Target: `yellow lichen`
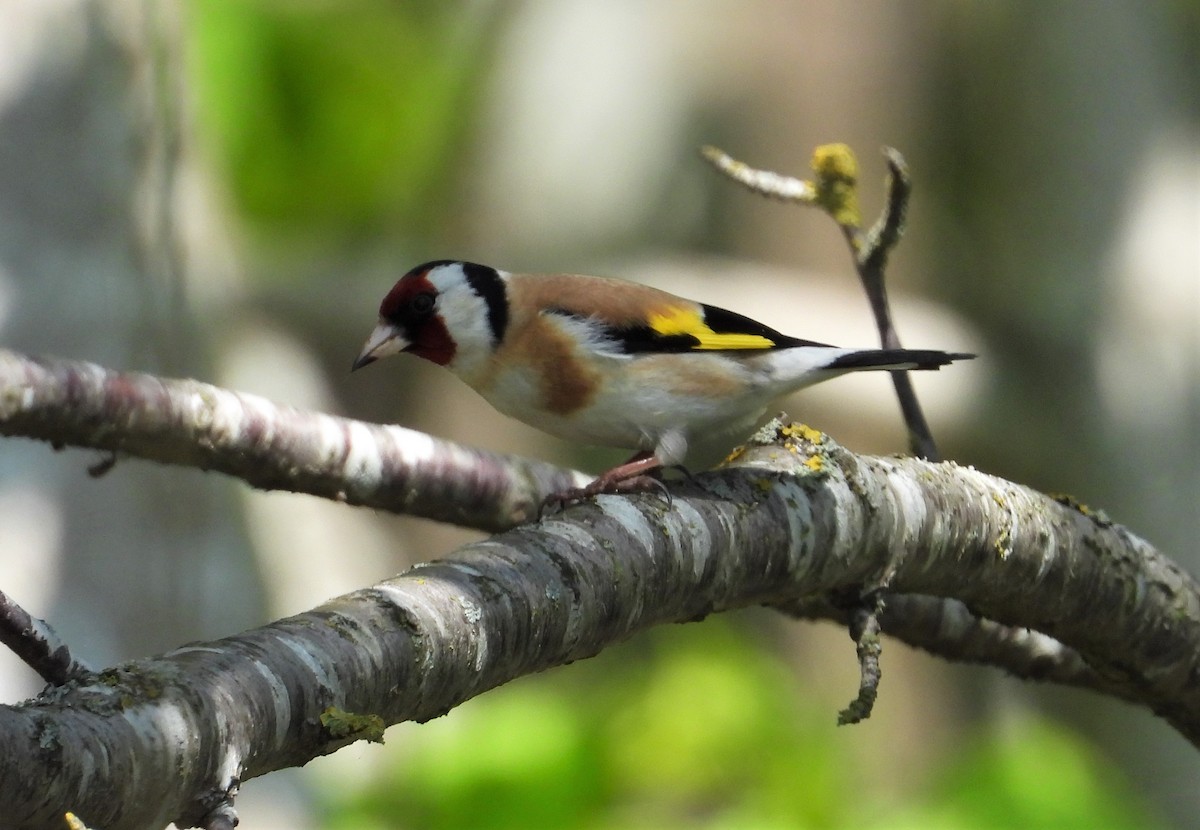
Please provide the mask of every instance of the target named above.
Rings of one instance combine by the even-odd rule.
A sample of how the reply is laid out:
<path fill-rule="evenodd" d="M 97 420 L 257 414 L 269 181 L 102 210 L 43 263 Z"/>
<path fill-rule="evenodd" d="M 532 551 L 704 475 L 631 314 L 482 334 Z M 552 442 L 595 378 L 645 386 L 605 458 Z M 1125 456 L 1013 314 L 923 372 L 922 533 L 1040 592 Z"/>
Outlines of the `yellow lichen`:
<path fill-rule="evenodd" d="M 1089 519 L 1099 527 L 1108 527 L 1112 525 L 1112 521 L 1103 510 L 1093 509 L 1070 494 L 1052 493 L 1048 496 L 1056 502 L 1072 510 Z"/>
<path fill-rule="evenodd" d="M 1063 493 L 1050 493 L 1046 495 L 1058 503 L 1070 508 L 1085 516 L 1090 516 L 1092 512 L 1088 505 L 1080 501 L 1075 497 L 1069 494 Z"/>
<path fill-rule="evenodd" d="M 797 437 L 801 439 L 815 444 L 822 443 L 825 439 L 825 434 L 819 430 L 804 424 L 796 423 L 792 423 L 782 426 L 779 430 L 779 435 L 784 438 L 790 438 Z"/>
<path fill-rule="evenodd" d="M 815 428 L 801 424 L 799 430 L 801 437 L 815 444 L 823 443 L 826 437 L 823 432 Z"/>
<path fill-rule="evenodd" d="M 1012 552 L 1010 544 L 1011 540 L 1008 531 L 1004 530 L 994 544 L 995 551 L 1001 560 L 1006 560 Z"/>

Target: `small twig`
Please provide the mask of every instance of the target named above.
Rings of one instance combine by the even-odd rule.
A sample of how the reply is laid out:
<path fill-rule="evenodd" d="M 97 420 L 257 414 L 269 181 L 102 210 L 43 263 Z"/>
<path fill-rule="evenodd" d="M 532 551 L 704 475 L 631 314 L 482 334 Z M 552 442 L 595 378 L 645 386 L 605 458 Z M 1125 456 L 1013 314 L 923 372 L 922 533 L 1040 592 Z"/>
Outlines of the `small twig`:
<path fill-rule="evenodd" d="M 898 349 L 903 347 L 893 321 L 886 290 L 885 271 L 890 252 L 899 242 L 903 232 L 908 202 L 912 188 L 905 161 L 899 151 L 885 146 L 883 151 L 888 164 L 887 197 L 883 211 L 874 226 L 865 235 L 858 231 L 849 242 L 856 255 L 856 268 L 872 309 L 883 348 Z M 940 455 L 916 395 L 909 372 L 891 372 L 893 383 L 909 435 L 910 449 L 915 456 L 932 461 L 940 461 Z"/>
<path fill-rule="evenodd" d="M 705 146 L 701 148 L 701 154 L 724 174 L 756 193 L 788 202 L 813 203 L 816 199 L 816 191 L 811 182 L 781 175 L 770 171 L 759 170 L 733 158 L 716 147 Z"/>
<path fill-rule="evenodd" d="M 864 237 L 859 257 L 862 268 L 883 273 L 890 252 L 898 243 L 904 231 L 907 214 L 907 208 L 912 189 L 912 184 L 905 159 L 899 151 L 890 147 L 883 147 L 883 154 L 887 162 L 889 173 L 886 185 L 887 198 L 881 215 Z"/>
<path fill-rule="evenodd" d="M 95 463 L 87 467 L 88 475 L 94 478 L 99 478 L 105 475 L 113 469 L 118 461 L 118 457 L 116 451 L 108 451 Z"/>
<path fill-rule="evenodd" d="M 0 590 L 0 642 L 7 646 L 44 679 L 47 683 L 58 686 L 89 673 L 89 668 L 72 657 L 67 646 L 46 622 L 31 615 L 7 595 Z"/>
<path fill-rule="evenodd" d="M 860 684 L 857 697 L 838 714 L 838 725 L 848 725 L 858 723 L 870 717 L 877 697 L 881 673 L 879 659 L 882 651 L 881 630 L 879 616 L 883 608 L 883 594 L 877 591 L 865 597 L 850 613 L 849 631 L 851 638 L 855 642 L 860 671 Z"/>
<path fill-rule="evenodd" d="M 858 164 L 853 152 L 844 143 L 819 146 L 814 152 L 812 166 L 816 178 L 811 182 L 753 168 L 712 147 L 702 148 L 703 156 L 729 177 L 761 195 L 820 207 L 838 223 L 853 255 L 856 269 L 874 315 L 882 347 L 886 349 L 903 348 L 893 323 L 885 285 L 884 274 L 889 255 L 902 236 L 911 186 L 905 161 L 897 150 L 885 147 L 883 152 L 888 164 L 887 198 L 883 212 L 871 229 L 864 234 L 857 199 Z M 901 411 L 909 434 L 910 449 L 915 456 L 932 461 L 941 459 L 907 371 L 891 372 Z"/>

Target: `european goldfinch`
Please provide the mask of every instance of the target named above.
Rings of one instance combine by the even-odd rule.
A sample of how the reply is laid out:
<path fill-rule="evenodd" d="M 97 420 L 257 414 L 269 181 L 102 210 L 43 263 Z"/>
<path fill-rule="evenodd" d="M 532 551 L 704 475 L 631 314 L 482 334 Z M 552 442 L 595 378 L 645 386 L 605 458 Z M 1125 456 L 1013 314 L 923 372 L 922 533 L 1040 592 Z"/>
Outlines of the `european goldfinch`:
<path fill-rule="evenodd" d="M 562 499 L 643 489 L 656 482 L 646 475 L 661 467 L 679 465 L 694 441 L 731 443 L 749 434 L 774 398 L 850 371 L 933 369 L 972 355 L 929 350 L 846 349 L 786 336 L 747 317 L 631 282 L 590 276 L 513 274 L 475 263 L 441 260 L 418 265 L 402 277 L 381 301 L 378 323 L 353 365 L 353 371 L 392 354 L 407 352 L 446 367 L 502 413 L 569 441 L 637 450 L 630 460 L 602 474 L 584 490 L 561 495 Z"/>

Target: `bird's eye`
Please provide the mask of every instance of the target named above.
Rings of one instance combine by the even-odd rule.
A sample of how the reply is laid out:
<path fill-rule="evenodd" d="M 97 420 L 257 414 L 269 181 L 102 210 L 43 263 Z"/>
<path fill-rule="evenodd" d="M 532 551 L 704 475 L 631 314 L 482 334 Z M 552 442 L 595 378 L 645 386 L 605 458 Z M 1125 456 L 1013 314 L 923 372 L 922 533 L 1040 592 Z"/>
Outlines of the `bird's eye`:
<path fill-rule="evenodd" d="M 434 294 L 427 292 L 416 294 L 410 302 L 410 309 L 415 313 L 424 315 L 432 311 L 435 303 Z"/>

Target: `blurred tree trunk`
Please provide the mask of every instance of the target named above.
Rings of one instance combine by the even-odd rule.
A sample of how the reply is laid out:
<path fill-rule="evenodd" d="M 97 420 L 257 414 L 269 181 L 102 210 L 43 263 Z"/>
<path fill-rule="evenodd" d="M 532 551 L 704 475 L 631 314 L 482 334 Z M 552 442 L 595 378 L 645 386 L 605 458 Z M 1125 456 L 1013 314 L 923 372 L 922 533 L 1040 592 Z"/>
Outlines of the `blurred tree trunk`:
<path fill-rule="evenodd" d="M 995 7 L 972 4 L 948 11 L 950 35 L 936 82 L 945 85 L 930 98 L 949 105 L 920 119 L 938 127 L 930 156 L 913 165 L 927 171 L 948 222 L 936 230 L 938 269 L 948 276 L 937 284 L 984 327 L 998 377 L 976 434 L 992 438 L 977 451 L 980 467 L 1048 491 L 1069 492 L 1138 528 L 1196 573 L 1195 539 L 1200 533 L 1200 471 L 1200 357 L 1195 230 L 1200 208 L 1193 190 L 1190 222 L 1168 215 L 1141 218 L 1162 228 L 1174 279 L 1191 286 L 1173 300 L 1160 279 L 1144 280 L 1121 259 L 1121 237 L 1128 234 L 1165 136 L 1194 118 L 1195 103 L 1170 97 L 1187 71 L 1184 51 L 1172 47 L 1184 14 L 1172 15 L 1168 4 L 1021 3 Z M 1200 809 L 1199 764 L 1194 751 L 1137 714 L 1098 703 L 1053 705 L 1053 692 L 1029 691 L 1099 741 L 1174 818 L 1188 825 Z M 1156 331 L 1155 310 L 1181 304 L 1192 309 L 1191 330 Z M 1137 406 L 1121 408 L 1117 386 L 1141 390 Z M 1191 181 L 1195 162 L 1178 166 L 1173 176 Z M 1154 352 L 1163 343 L 1192 354 Z M 1111 362 L 1113 352 L 1143 359 Z M 1012 454 L 1013 435 L 1023 452 Z"/>
<path fill-rule="evenodd" d="M 21 3 L 6 7 L 7 38 L 22 44 L 0 60 L 0 334 L 7 345 L 33 352 L 76 357 L 176 376 L 206 375 L 206 338 L 187 306 L 188 265 L 183 259 L 177 211 L 177 174 L 183 150 L 180 125 L 187 103 L 173 3 Z M 82 456 L 48 457 L 43 447 L 7 442 L 0 449 L 0 504 L 7 507 L 1 534 L 7 589 L 34 612 L 51 619 L 82 659 L 100 666 L 195 639 L 230 634 L 263 618 L 262 593 L 232 486 L 214 477 L 184 476 L 157 466 L 116 463 L 101 484 L 89 476 Z M 32 675 L 6 655 L 7 690 L 36 689 Z M 53 607 L 47 607 L 50 589 L 22 576 L 53 575 Z"/>

